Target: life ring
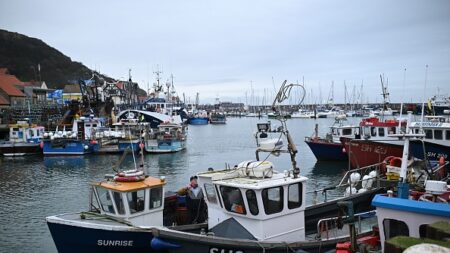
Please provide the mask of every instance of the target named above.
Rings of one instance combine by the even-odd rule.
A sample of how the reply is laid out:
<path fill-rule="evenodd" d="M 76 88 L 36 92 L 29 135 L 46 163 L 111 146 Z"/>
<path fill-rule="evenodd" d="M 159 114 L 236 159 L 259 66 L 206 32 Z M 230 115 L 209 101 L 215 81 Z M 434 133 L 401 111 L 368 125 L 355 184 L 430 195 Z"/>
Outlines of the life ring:
<path fill-rule="evenodd" d="M 143 181 L 145 178 L 145 176 L 143 175 L 139 176 L 115 176 L 114 179 L 115 181 L 120 182 L 136 182 Z"/>
<path fill-rule="evenodd" d="M 139 170 L 134 169 L 132 170 L 128 170 L 120 172 L 116 175 L 119 177 L 130 177 L 143 176 L 144 172 Z"/>

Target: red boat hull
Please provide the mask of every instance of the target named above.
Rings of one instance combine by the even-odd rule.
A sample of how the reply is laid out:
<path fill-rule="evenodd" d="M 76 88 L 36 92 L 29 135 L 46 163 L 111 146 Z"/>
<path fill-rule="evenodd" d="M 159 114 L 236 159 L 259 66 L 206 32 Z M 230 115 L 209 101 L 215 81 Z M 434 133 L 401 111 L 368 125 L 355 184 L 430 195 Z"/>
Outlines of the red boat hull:
<path fill-rule="evenodd" d="M 340 140 L 344 147 L 349 157 L 350 163 L 353 168 L 369 166 L 383 161 L 386 157 L 391 156 L 402 157 L 403 149 L 403 145 L 398 145 L 367 140 L 355 140 L 348 138 L 341 137 Z"/>

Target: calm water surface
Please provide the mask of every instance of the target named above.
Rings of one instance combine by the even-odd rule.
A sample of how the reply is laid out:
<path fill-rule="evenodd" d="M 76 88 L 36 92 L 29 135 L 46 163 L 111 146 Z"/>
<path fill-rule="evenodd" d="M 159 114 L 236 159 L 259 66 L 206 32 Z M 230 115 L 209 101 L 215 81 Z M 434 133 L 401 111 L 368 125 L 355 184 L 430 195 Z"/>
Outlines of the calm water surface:
<path fill-rule="evenodd" d="M 112 167 L 116 165 L 121 155 L 90 155 L 82 157 L 37 157 L 15 158 L 0 158 L 0 252 L 57 252 L 45 221 L 46 216 L 69 212 L 84 211 L 88 209 L 89 183 L 103 179 L 105 173 L 112 173 Z M 189 126 L 187 150 L 173 154 L 153 155 L 147 154 L 144 159 L 147 173 L 154 176 L 165 176 L 168 182 L 167 190 L 175 190 L 188 183 L 189 177 L 210 167 L 217 169 L 224 168 L 226 163 L 232 166 L 242 161 L 255 159 L 255 141 L 253 134 L 256 130 L 256 123 L 268 121 L 264 119 L 250 118 L 229 118 L 226 125 Z M 319 131 L 322 135 L 327 131 L 327 127 L 333 123 L 333 119 L 289 119 L 288 127 L 298 147 L 297 161 L 300 167 L 302 175 L 311 179 L 307 187 L 310 191 L 316 187 L 321 188 L 336 184 L 346 169 L 347 163 L 325 162 L 318 162 L 304 142 L 304 137 L 312 135 L 315 123 L 320 125 Z M 269 158 L 280 172 L 291 168 L 288 155 Z M 122 170 L 134 168 L 133 158 L 130 154 L 121 166 Z M 276 120 L 272 120 L 272 127 L 280 124 Z"/>

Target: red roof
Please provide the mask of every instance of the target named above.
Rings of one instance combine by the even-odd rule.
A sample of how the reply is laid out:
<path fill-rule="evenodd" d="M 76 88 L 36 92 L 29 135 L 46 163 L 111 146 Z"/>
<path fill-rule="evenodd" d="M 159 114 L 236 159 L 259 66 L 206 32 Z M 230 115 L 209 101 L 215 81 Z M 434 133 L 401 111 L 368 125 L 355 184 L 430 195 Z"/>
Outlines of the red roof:
<path fill-rule="evenodd" d="M 0 89 L 2 89 L 8 96 L 21 97 L 25 97 L 25 95 L 21 90 L 16 87 L 16 85 L 22 86 L 23 82 L 19 80 L 16 76 L 8 74 L 6 69 L 0 69 Z"/>
<path fill-rule="evenodd" d="M 10 105 L 10 104 L 7 99 L 6 99 L 2 96 L 0 94 L 0 105 Z"/>

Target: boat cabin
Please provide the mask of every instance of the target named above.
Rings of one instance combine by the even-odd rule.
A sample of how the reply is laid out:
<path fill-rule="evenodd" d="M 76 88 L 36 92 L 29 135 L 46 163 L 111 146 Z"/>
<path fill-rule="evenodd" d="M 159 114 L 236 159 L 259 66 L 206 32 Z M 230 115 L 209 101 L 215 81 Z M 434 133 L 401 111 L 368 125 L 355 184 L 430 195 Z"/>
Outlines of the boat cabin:
<path fill-rule="evenodd" d="M 393 135 L 401 133 L 406 131 L 406 121 L 402 121 L 400 129 L 399 128 L 399 120 L 389 120 L 381 121 L 375 117 L 370 117 L 372 118 L 363 119 L 360 124 L 362 132 L 362 137 L 365 139 L 370 139 L 377 140 L 381 139 L 383 140 L 390 139 L 389 135 Z M 391 139 L 396 139 L 395 137 Z"/>
<path fill-rule="evenodd" d="M 17 124 L 13 124 L 9 125 L 10 130 L 9 135 L 9 141 L 17 143 L 17 142 L 34 143 L 40 143 L 41 140 L 44 135 L 44 127 L 42 126 L 38 126 L 29 124 L 26 122 L 19 121 Z"/>
<path fill-rule="evenodd" d="M 163 178 L 146 177 L 143 181 L 131 182 L 120 182 L 113 180 L 109 180 L 93 184 L 92 187 L 93 193 L 91 197 L 91 206 L 102 214 L 125 220 L 136 226 L 163 226 L 164 188 L 166 182 Z"/>
<path fill-rule="evenodd" d="M 450 140 L 450 123 L 438 121 L 434 121 L 432 122 L 412 122 L 410 127 L 413 129 L 414 133 L 419 134 L 422 130 L 425 135 L 424 140 L 427 141 L 433 142 L 444 145 Z"/>
<path fill-rule="evenodd" d="M 180 140 L 184 140 L 185 138 L 185 129 L 182 125 L 173 123 L 161 123 L 158 128 L 158 132 L 157 137 L 158 135 L 158 140 L 174 140 L 172 139 Z"/>
<path fill-rule="evenodd" d="M 209 229 L 219 236 L 253 239 L 264 241 L 278 241 L 293 242 L 305 239 L 305 224 L 304 220 L 305 200 L 305 189 L 306 177 L 293 177 L 292 173 L 287 172 L 281 173 L 274 171 L 272 163 L 265 161 L 243 162 L 233 169 L 217 171 L 210 171 L 198 174 L 199 185 L 204 191 L 208 208 L 208 221 Z"/>
<path fill-rule="evenodd" d="M 372 205 L 376 207 L 377 212 L 378 224 L 380 231 L 380 239 L 382 247 L 384 247 L 384 242 L 396 236 L 405 236 L 419 238 L 424 238 L 426 233 L 426 226 L 433 223 L 443 221 L 450 223 L 450 210 L 448 200 L 450 193 L 446 182 L 440 181 L 433 181 L 429 180 L 426 184 L 426 193 L 417 200 L 412 197 L 404 199 L 397 197 L 393 197 L 382 195 L 376 195 L 372 201 Z M 440 198 L 442 202 L 434 202 L 428 199 L 420 200 L 428 195 L 432 199 L 439 199 L 439 196 L 444 196 Z"/>

